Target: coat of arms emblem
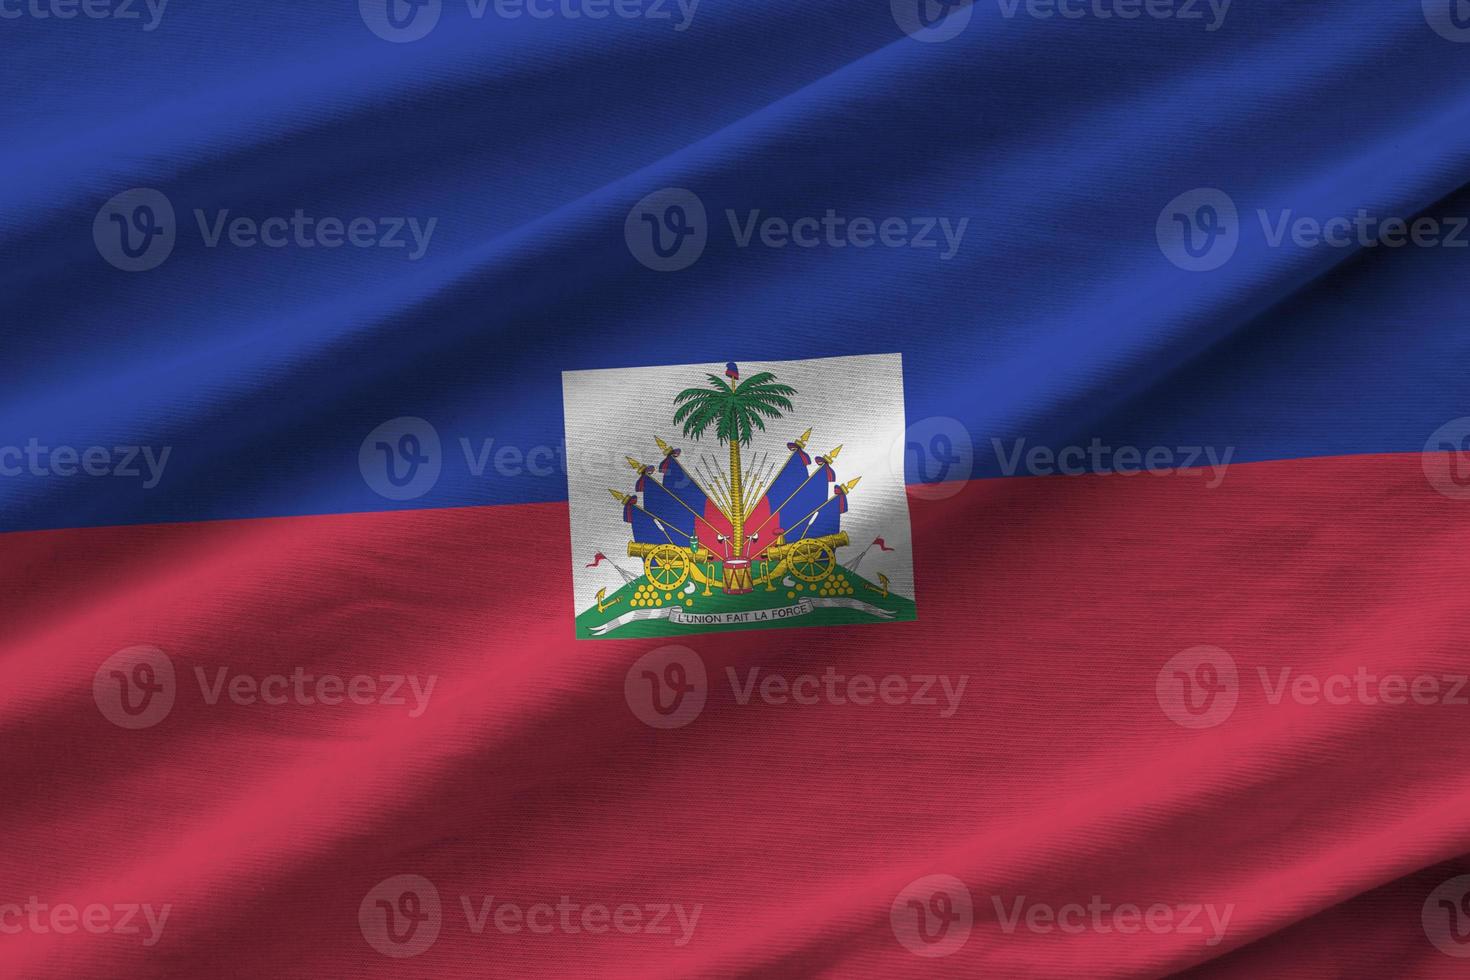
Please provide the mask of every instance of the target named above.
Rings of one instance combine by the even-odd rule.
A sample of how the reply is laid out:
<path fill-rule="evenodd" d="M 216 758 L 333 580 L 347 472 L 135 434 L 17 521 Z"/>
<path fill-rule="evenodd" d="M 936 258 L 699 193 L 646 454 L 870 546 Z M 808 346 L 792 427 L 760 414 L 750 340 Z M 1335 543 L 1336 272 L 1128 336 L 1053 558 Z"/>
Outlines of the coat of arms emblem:
<path fill-rule="evenodd" d="M 909 523 L 902 464 L 904 425 L 900 356 L 868 355 L 799 361 L 578 371 L 563 374 L 578 638 L 674 636 L 709 630 L 900 621 L 916 619 Z"/>

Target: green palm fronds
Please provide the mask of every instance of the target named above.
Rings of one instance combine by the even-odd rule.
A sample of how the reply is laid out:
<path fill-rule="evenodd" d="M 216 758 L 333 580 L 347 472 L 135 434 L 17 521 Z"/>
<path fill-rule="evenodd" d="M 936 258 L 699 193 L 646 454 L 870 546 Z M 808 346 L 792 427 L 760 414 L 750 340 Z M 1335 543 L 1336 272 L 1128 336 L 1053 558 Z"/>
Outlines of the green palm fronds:
<path fill-rule="evenodd" d="M 755 430 L 765 430 L 765 421 L 778 419 L 793 407 L 789 397 L 797 393 L 790 386 L 778 383 L 775 376 L 767 371 L 752 376 L 733 387 L 717 375 L 708 374 L 709 387 L 689 388 L 676 395 L 675 403 L 678 407 L 673 421 L 682 425 L 685 436 L 698 440 L 714 425 L 716 438 L 722 443 L 736 442 L 743 445 L 750 445 Z"/>

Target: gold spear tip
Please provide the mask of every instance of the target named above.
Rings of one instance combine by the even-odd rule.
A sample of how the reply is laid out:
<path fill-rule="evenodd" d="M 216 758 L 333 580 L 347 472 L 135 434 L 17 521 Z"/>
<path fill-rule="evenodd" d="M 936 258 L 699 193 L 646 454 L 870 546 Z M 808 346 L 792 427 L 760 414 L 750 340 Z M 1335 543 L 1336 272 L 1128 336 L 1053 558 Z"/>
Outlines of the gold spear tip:
<path fill-rule="evenodd" d="M 667 455 L 672 452 L 672 448 L 663 440 L 659 437 L 655 436 L 655 440 L 658 447 L 665 455 Z"/>
<path fill-rule="evenodd" d="M 630 456 L 624 458 L 635 471 L 641 472 L 644 468 L 643 464 Z"/>
<path fill-rule="evenodd" d="M 824 456 L 830 462 L 836 460 L 844 445 L 840 444 Z"/>
<path fill-rule="evenodd" d="M 624 494 L 614 489 L 609 488 L 609 491 L 613 497 L 621 503 L 625 503 L 630 499 L 631 495 Z"/>
<path fill-rule="evenodd" d="M 861 476 L 854 478 L 845 485 L 845 489 L 849 492 L 856 488 L 862 478 Z"/>
<path fill-rule="evenodd" d="M 812 428 L 808 428 L 800 437 L 795 440 L 796 444 L 804 449 L 811 437 L 813 430 Z"/>

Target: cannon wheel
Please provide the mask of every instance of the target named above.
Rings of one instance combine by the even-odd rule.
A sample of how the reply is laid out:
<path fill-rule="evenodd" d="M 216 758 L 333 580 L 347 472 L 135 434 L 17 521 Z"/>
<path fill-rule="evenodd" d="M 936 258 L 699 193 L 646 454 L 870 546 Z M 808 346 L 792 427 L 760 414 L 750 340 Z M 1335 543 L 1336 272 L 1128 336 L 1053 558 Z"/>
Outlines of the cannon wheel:
<path fill-rule="evenodd" d="M 835 566 L 835 554 L 826 544 L 812 540 L 802 540 L 792 546 L 786 561 L 788 571 L 796 578 L 808 583 L 816 583 L 830 576 Z"/>
<path fill-rule="evenodd" d="M 654 586 L 662 590 L 671 591 L 682 585 L 689 575 L 689 556 L 684 550 L 672 545 L 659 545 L 651 550 L 644 559 L 645 575 Z"/>

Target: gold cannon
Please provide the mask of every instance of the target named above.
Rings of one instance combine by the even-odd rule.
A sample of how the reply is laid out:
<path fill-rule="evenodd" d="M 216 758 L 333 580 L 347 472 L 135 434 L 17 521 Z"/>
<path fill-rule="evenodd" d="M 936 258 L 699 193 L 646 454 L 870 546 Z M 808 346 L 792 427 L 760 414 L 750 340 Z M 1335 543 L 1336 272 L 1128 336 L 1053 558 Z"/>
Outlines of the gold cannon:
<path fill-rule="evenodd" d="M 762 574 L 754 577 L 754 584 L 766 584 L 787 574 L 807 583 L 817 583 L 830 576 L 837 567 L 836 549 L 851 544 L 846 531 L 837 534 L 786 542 L 782 536 L 746 562 L 762 569 Z M 658 544 L 629 542 L 627 555 L 643 560 L 645 577 L 657 588 L 671 592 L 691 577 L 698 583 L 706 586 L 723 584 L 718 571 L 726 559 L 701 546 L 697 552 L 668 543 Z"/>
<path fill-rule="evenodd" d="M 643 560 L 645 577 L 657 588 L 666 591 L 677 589 L 692 575 L 697 583 L 706 584 L 719 581 L 706 576 L 704 569 L 719 565 L 722 559 L 706 548 L 701 547 L 697 552 L 668 543 L 660 544 L 630 542 L 627 549 L 629 556 Z"/>
<path fill-rule="evenodd" d="M 830 576 L 837 566 L 836 549 L 850 544 L 848 533 L 840 532 L 836 534 L 813 538 L 804 538 L 789 543 L 780 538 L 763 553 L 758 560 L 767 560 L 774 564 L 768 574 L 757 580 L 762 581 L 776 578 L 788 572 L 795 578 L 808 583 L 816 583 Z"/>

